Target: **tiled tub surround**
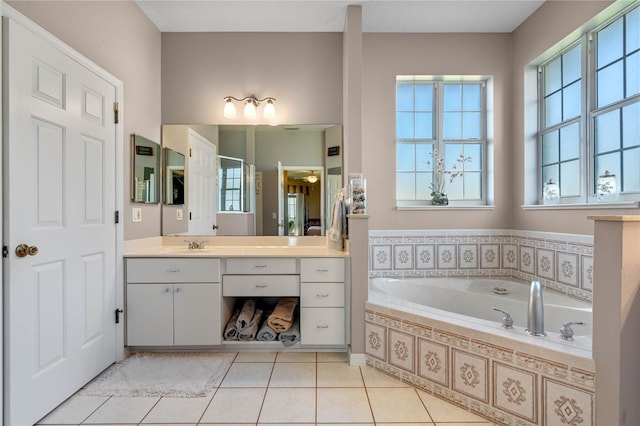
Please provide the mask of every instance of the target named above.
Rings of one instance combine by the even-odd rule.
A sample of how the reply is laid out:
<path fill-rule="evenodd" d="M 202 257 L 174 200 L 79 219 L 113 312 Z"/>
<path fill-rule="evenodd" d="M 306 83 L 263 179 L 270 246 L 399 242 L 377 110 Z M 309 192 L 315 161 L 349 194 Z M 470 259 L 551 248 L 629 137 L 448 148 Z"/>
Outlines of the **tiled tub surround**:
<path fill-rule="evenodd" d="M 368 365 L 416 387 L 502 425 L 594 425 L 595 368 L 593 360 L 588 356 L 580 356 L 576 350 L 554 350 L 536 344 L 536 338 L 527 336 L 517 339 L 506 337 L 499 332 L 485 331 L 479 326 L 458 321 L 437 314 L 427 315 L 420 310 L 410 307 L 401 308 L 384 302 L 368 302 L 365 307 L 365 352 Z"/>
<path fill-rule="evenodd" d="M 592 302 L 593 276 L 593 236 L 512 230 L 370 230 L 369 235 L 370 263 L 369 277 L 415 278 L 420 277 L 507 277 L 527 283 L 534 279 L 540 280 L 545 289 L 584 301 Z"/>

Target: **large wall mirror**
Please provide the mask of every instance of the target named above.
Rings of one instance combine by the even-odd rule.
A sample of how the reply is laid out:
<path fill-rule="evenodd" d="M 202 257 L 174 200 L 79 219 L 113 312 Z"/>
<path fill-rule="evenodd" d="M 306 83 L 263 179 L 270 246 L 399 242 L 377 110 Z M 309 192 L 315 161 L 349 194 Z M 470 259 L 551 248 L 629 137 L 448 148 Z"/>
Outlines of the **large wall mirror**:
<path fill-rule="evenodd" d="M 131 134 L 131 152 L 132 178 L 131 197 L 133 202 L 140 203 L 159 203 L 160 179 L 161 174 L 160 165 L 160 145 L 148 139 L 136 134 Z"/>
<path fill-rule="evenodd" d="M 323 236 L 331 225 L 330 217 L 336 194 L 342 187 L 342 125 L 282 125 L 278 126 L 256 125 L 163 125 L 162 142 L 164 148 L 185 155 L 184 188 L 184 205 L 164 204 L 162 212 L 162 235 L 286 235 L 295 236 L 312 235 Z M 210 161 L 215 155 L 215 162 Z"/>

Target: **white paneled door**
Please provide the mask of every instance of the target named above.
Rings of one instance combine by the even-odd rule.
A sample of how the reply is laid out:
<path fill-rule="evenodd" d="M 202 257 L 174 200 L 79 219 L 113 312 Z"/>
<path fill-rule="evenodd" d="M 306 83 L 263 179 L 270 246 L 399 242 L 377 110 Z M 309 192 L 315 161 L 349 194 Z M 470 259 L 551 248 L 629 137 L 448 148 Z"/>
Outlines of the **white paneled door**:
<path fill-rule="evenodd" d="M 188 233 L 192 235 L 216 235 L 216 219 L 218 207 L 217 162 L 217 146 L 193 130 L 189 129 L 190 156 L 188 162 L 189 177 L 188 186 L 189 226 Z"/>
<path fill-rule="evenodd" d="M 4 159 L 5 243 L 8 247 L 4 280 L 5 334 L 5 388 L 4 423 L 12 425 L 30 425 L 36 422 L 113 362 L 116 358 L 116 328 L 114 317 L 116 302 L 116 228 L 114 217 L 116 206 L 116 128 L 113 115 L 116 87 L 17 21 L 5 18 L 4 46 L 5 78 L 5 122 Z"/>

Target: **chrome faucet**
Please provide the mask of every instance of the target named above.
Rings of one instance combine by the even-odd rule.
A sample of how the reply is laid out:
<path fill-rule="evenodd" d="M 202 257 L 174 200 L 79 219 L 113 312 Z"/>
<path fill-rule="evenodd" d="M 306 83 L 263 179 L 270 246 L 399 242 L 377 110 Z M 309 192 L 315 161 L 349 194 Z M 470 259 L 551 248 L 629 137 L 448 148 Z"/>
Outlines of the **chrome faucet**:
<path fill-rule="evenodd" d="M 573 329 L 570 327 L 573 325 L 586 325 L 586 323 L 581 321 L 571 322 L 570 320 L 569 322 L 565 322 L 563 326 L 560 329 L 560 338 L 563 340 L 570 341 L 574 341 L 573 337 L 574 333 Z"/>
<path fill-rule="evenodd" d="M 203 249 L 206 247 L 204 246 L 206 241 L 201 241 L 199 242 L 197 241 L 183 240 L 187 243 L 188 249 L 192 250 L 193 249 Z"/>
<path fill-rule="evenodd" d="M 505 315 L 502 320 L 502 324 L 501 326 L 506 329 L 513 329 L 513 320 L 509 313 L 509 312 L 506 311 L 495 307 L 492 307 L 493 310 L 503 313 Z"/>
<path fill-rule="evenodd" d="M 531 283 L 528 306 L 527 325 L 526 332 L 534 336 L 546 336 L 544 329 L 544 312 L 542 292 L 542 287 L 540 282 L 534 279 Z"/>

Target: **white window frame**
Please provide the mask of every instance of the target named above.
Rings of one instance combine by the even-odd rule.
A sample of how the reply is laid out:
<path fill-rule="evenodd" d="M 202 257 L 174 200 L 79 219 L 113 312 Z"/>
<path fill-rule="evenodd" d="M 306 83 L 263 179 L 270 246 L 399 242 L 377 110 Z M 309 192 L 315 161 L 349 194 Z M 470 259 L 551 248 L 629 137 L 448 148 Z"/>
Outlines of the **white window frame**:
<path fill-rule="evenodd" d="M 401 139 L 395 138 L 396 152 L 399 144 L 419 145 L 420 144 L 433 145 L 439 152 L 444 153 L 445 144 L 482 144 L 481 173 L 481 198 L 476 200 L 449 200 L 449 205 L 433 207 L 438 209 L 447 208 L 470 208 L 487 206 L 487 202 L 489 198 L 488 167 L 489 152 L 490 148 L 488 126 L 489 115 L 487 111 L 491 86 L 491 77 L 483 76 L 396 76 L 396 91 L 398 85 L 404 82 L 409 84 L 424 83 L 433 85 L 433 124 L 433 139 L 419 139 L 415 138 Z M 444 140 L 444 101 L 443 88 L 445 84 L 476 84 L 480 83 L 481 91 L 480 99 L 481 103 L 481 110 L 480 129 L 481 135 L 480 139 L 468 139 Z M 419 209 L 432 207 L 431 198 L 412 200 L 399 200 L 396 193 L 396 206 L 400 209 Z M 397 166 L 395 167 L 394 179 L 398 173 Z"/>

